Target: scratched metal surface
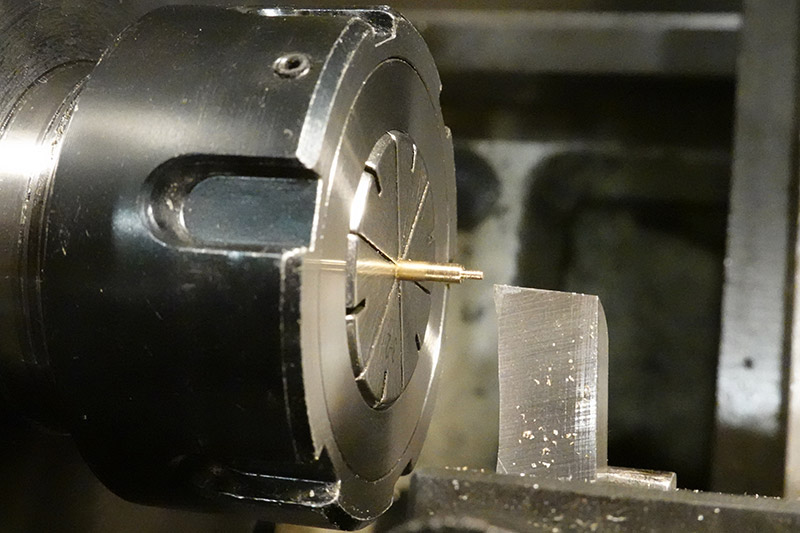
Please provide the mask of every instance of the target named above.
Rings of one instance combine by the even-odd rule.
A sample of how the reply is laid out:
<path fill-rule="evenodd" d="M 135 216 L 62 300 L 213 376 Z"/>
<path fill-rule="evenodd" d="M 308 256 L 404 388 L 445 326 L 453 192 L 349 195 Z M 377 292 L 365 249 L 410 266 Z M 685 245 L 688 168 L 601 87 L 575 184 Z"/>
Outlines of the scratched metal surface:
<path fill-rule="evenodd" d="M 410 507 L 412 515 L 423 521 L 428 516 L 474 518 L 484 523 L 482 531 L 494 531 L 490 527 L 519 532 L 623 532 L 650 533 L 701 532 L 730 533 L 797 532 L 800 528 L 800 506 L 797 501 L 776 498 L 744 496 L 685 490 L 667 491 L 645 490 L 617 484 L 572 482 L 470 471 L 420 469 L 413 474 Z"/>
<path fill-rule="evenodd" d="M 595 480 L 598 467 L 605 467 L 607 460 L 607 409 L 608 337 L 604 314 L 598 296 L 495 285 L 495 297 L 498 319 L 498 363 L 500 390 L 500 419 L 498 461 L 498 473 L 532 474 L 549 478 Z"/>

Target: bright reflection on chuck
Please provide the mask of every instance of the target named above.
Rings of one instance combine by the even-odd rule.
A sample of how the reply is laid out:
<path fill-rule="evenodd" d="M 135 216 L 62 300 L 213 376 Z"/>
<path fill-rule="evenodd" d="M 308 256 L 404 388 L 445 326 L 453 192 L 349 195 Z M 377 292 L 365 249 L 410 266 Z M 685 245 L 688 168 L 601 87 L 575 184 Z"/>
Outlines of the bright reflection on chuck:
<path fill-rule="evenodd" d="M 4 139 L 0 145 L 0 175 L 33 176 L 50 167 L 50 163 L 53 155 L 51 147 L 27 141 L 12 139 Z"/>

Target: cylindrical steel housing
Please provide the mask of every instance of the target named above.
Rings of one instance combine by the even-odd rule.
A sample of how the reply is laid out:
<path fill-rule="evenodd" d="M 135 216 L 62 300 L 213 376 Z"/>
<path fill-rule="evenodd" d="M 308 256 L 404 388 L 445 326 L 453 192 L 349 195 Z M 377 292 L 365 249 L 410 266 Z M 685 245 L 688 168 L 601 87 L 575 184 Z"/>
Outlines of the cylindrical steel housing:
<path fill-rule="evenodd" d="M 376 518 L 391 504 L 394 481 L 416 461 L 431 413 L 447 288 L 403 280 L 377 281 L 362 273 L 360 252 L 370 248 L 380 261 L 420 260 L 450 262 L 455 233 L 455 196 L 451 141 L 438 107 L 439 79 L 426 46 L 408 22 L 392 10 L 303 10 L 170 7 L 153 11 L 119 34 L 97 64 L 76 61 L 54 69 L 23 93 L 0 131 L 0 188 L 4 209 L 0 216 L 1 379 L 10 402 L 36 420 L 72 433 L 98 478 L 123 497 L 144 503 L 212 509 L 240 506 L 258 508 L 265 519 L 352 528 Z M 358 187 L 376 198 L 359 205 Z M 373 164 L 379 147 L 386 168 Z"/>

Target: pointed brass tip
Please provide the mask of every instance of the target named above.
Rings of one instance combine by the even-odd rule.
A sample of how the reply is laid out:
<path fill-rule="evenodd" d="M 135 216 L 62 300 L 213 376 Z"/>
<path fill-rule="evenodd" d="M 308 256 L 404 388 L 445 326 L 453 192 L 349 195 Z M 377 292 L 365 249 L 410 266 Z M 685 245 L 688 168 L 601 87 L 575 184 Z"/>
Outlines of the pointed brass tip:
<path fill-rule="evenodd" d="M 403 260 L 397 262 L 395 266 L 395 275 L 397 279 L 413 281 L 426 282 L 460 283 L 464 280 L 469 279 L 480 280 L 484 277 L 483 272 L 475 270 L 466 270 L 463 266 L 456 264 L 446 264 Z"/>
<path fill-rule="evenodd" d="M 462 273 L 462 279 L 480 280 L 484 279 L 484 274 L 482 271 L 474 270 L 464 270 Z"/>

